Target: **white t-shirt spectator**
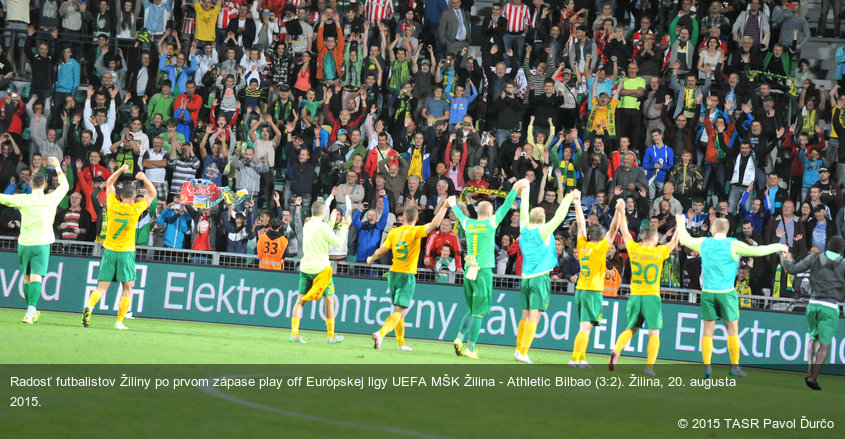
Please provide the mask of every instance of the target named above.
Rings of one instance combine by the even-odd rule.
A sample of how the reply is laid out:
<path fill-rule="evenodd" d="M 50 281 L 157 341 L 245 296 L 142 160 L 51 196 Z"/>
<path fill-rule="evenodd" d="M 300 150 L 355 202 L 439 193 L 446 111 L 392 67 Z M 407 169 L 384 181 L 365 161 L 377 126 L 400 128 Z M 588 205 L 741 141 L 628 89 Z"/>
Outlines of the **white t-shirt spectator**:
<path fill-rule="evenodd" d="M 167 167 L 162 167 L 160 168 L 148 168 L 144 170 L 144 172 L 149 180 L 153 183 L 165 183 Z M 153 149 L 148 149 L 142 156 L 142 160 L 151 160 L 155 161 L 162 160 L 169 160 L 169 153 L 163 149 L 157 154 Z"/>
<path fill-rule="evenodd" d="M 291 43 L 291 48 L 293 52 L 298 54 L 304 52 L 309 49 L 307 47 L 307 42 L 309 38 L 313 38 L 313 34 L 314 34 L 312 26 L 306 22 L 300 21 L 300 25 L 302 29 L 302 33 L 295 39 Z"/>

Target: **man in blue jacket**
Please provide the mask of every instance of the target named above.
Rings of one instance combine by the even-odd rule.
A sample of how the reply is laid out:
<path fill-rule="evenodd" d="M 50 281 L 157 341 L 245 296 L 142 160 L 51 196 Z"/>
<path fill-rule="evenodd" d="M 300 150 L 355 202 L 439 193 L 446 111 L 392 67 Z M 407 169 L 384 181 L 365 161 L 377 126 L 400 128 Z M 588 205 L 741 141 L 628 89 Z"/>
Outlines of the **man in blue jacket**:
<path fill-rule="evenodd" d="M 189 215 L 185 215 L 185 208 L 180 204 L 176 203 L 172 203 L 165 208 L 159 216 L 156 221 L 160 226 L 166 226 L 163 237 L 164 241 L 164 246 L 168 248 L 182 249 L 183 247 L 186 234 L 190 232 L 191 228 L 191 219 Z"/>
<path fill-rule="evenodd" d="M 663 185 L 671 169 L 674 165 L 674 150 L 664 143 L 661 129 L 653 129 L 651 135 L 654 143 L 646 151 L 643 158 L 643 168 L 646 172 L 649 183 L 650 200 L 654 198 L 656 193 L 662 193 L 663 189 Z"/>
<path fill-rule="evenodd" d="M 383 232 L 387 224 L 390 208 L 387 195 L 383 199 L 383 210 L 379 219 L 377 213 L 374 209 L 366 209 L 366 204 L 362 204 L 361 210 L 356 211 L 352 219 L 353 226 L 357 229 L 357 233 L 358 245 L 356 255 L 356 262 L 362 262 L 366 261 L 368 257 L 372 255 L 379 246 Z M 366 221 L 362 221 L 361 217 L 366 210 Z"/>
<path fill-rule="evenodd" d="M 196 68 L 198 64 L 195 56 L 196 48 L 196 42 L 194 42 L 190 50 L 190 64 L 186 66 L 186 57 L 184 53 L 179 53 L 173 60 L 173 64 L 167 65 L 167 61 L 170 57 L 170 53 L 160 57 L 159 66 L 159 70 L 166 74 L 172 85 L 171 95 L 177 96 L 185 92 L 187 81 L 193 78 Z"/>

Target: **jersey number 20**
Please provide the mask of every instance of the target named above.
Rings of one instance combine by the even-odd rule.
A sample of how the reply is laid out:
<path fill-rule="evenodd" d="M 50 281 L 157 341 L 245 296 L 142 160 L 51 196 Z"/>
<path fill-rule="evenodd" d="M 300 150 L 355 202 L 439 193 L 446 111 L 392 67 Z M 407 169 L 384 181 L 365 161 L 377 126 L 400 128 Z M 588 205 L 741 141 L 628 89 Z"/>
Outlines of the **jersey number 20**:
<path fill-rule="evenodd" d="M 631 261 L 632 269 L 632 284 L 643 284 L 643 280 L 646 285 L 655 285 L 658 280 L 659 267 L 655 264 L 647 264 L 644 269 L 641 263 Z M 642 281 L 638 278 L 642 275 Z"/>

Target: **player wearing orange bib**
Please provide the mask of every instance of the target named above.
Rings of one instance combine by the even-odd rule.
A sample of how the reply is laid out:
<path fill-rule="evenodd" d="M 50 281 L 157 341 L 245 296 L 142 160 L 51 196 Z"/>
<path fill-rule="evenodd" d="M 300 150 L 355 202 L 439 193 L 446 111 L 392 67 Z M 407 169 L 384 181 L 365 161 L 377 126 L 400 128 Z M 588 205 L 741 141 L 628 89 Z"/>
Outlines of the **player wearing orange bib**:
<path fill-rule="evenodd" d="M 632 270 L 631 281 L 631 294 L 626 305 L 626 329 L 618 336 L 615 347 L 611 352 L 609 367 L 610 371 L 614 371 L 618 358 L 633 336 L 635 331 L 645 323 L 649 333 L 649 341 L 647 347 L 647 366 L 643 373 L 654 376 L 654 366 L 660 346 L 659 332 L 662 327 L 662 314 L 660 294 L 660 283 L 663 263 L 677 247 L 679 236 L 677 228 L 668 245 L 658 245 L 659 234 L 655 228 L 647 227 L 640 232 L 641 245 L 632 238 L 627 226 L 627 218 L 623 217 L 620 224 L 620 228 L 627 249 Z"/>
<path fill-rule="evenodd" d="M 123 288 L 117 318 L 114 327 L 122 330 L 129 329 L 122 323 L 129 308 L 132 291 L 136 277 L 135 266 L 135 240 L 137 224 L 140 216 L 157 196 L 156 189 L 143 172 L 137 172 L 135 179 L 143 182 L 146 194 L 142 200 L 136 202 L 136 189 L 132 182 L 125 182 L 120 190 L 120 200 L 115 194 L 114 184 L 120 175 L 129 170 L 128 165 L 123 165 L 106 180 L 107 201 L 106 206 L 108 221 L 106 228 L 106 237 L 103 245 L 104 251 L 101 262 L 97 289 L 92 292 L 88 302 L 83 310 L 82 322 L 85 327 L 89 326 L 92 312 L 102 295 L 106 293 L 112 281 L 120 282 Z"/>
<path fill-rule="evenodd" d="M 418 212 L 416 208 L 406 207 L 404 211 L 404 225 L 391 230 L 383 243 L 366 262 L 370 264 L 388 252 L 392 251 L 393 261 L 387 279 L 394 311 L 386 320 L 383 326 L 377 331 L 372 334 L 375 349 L 380 349 L 383 338 L 395 329 L 399 350 L 408 351 L 413 350 L 404 343 L 404 317 L 413 298 L 420 248 L 420 241 L 439 227 L 446 214 L 449 206 L 441 201 L 441 206 L 431 222 L 423 226 L 415 226 L 418 219 Z M 451 203 L 454 204 L 454 196 Z"/>
<path fill-rule="evenodd" d="M 625 215 L 623 200 L 618 200 L 614 217 L 606 234 L 600 225 L 595 224 L 587 228 L 579 196 L 574 199 L 578 235 L 576 247 L 581 267 L 581 271 L 576 286 L 575 298 L 576 306 L 579 311 L 580 327 L 575 339 L 572 356 L 569 362 L 570 367 L 590 368 L 586 358 L 586 351 L 589 341 L 589 336 L 593 326 L 599 325 L 602 317 L 602 305 L 606 265 L 606 258 L 608 249 L 617 232 L 620 218 Z"/>

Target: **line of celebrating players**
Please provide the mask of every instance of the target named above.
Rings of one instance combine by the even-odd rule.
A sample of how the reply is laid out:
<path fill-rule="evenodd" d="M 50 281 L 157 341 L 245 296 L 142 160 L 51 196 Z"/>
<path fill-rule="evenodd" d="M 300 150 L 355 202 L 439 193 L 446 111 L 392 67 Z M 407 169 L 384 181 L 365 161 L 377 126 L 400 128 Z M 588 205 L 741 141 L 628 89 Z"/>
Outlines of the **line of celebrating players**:
<path fill-rule="evenodd" d="M 547 221 L 542 207 L 529 210 L 527 201 L 520 204 L 520 248 L 524 256 L 520 287 L 523 312 L 518 327 L 514 360 L 531 364 L 528 354 L 541 313 L 548 308 L 551 290 L 550 272 L 557 264 L 553 234 L 574 203 L 578 238 L 576 249 L 581 267 L 575 295 L 580 322 L 569 367 L 590 368 L 585 355 L 592 328 L 601 321 L 607 250 L 620 230 L 632 266 L 631 293 L 626 306 L 626 328 L 619 336 L 610 354 L 609 370 L 614 371 L 620 355 L 637 329 L 645 324 L 649 334 L 645 374 L 655 375 L 654 366 L 659 348 L 662 317 L 659 280 L 664 262 L 679 243 L 702 254 L 702 277 L 701 312 L 704 325 L 701 342 L 705 377 L 710 378 L 715 320 L 725 320 L 728 333 L 728 350 L 731 363 L 730 376 L 746 376 L 739 365 L 738 298 L 734 285 L 740 256 L 760 257 L 780 251 L 782 264 L 788 272 L 811 271 L 812 295 L 806 316 L 813 341 L 810 347 L 807 386 L 820 391 L 816 378 L 830 351 L 831 342 L 838 325 L 838 303 L 845 299 L 845 239 L 833 237 L 825 254 L 814 254 L 794 264 L 786 245 L 751 246 L 726 236 L 730 226 L 726 219 L 715 220 L 712 237 L 694 239 L 687 234 L 684 215 L 677 215 L 675 233 L 667 245 L 658 245 L 658 231 L 649 227 L 640 231 L 640 244 L 629 234 L 623 201 L 618 201 L 608 232 L 598 225 L 586 226 L 578 189 L 566 196 L 553 217 Z M 375 349 L 380 349 L 385 336 L 395 331 L 399 350 L 410 351 L 404 340 L 404 318 L 414 294 L 421 240 L 436 229 L 450 207 L 456 215 L 467 239 L 467 269 L 463 281 L 468 310 L 461 320 L 453 346 L 457 355 L 478 359 L 477 342 L 484 317 L 490 314 L 495 247 L 495 232 L 521 190 L 521 200 L 529 200 L 529 181 L 521 180 L 515 183 L 501 207 L 494 213 L 491 203 L 484 201 L 477 206 L 477 219 L 467 217 L 451 196 L 446 200 L 430 223 L 417 226 L 418 211 L 412 207 L 404 210 L 404 224 L 391 230 L 384 242 L 367 261 L 368 265 L 390 251 L 393 259 L 387 280 L 394 311 L 379 330 L 372 334 Z M 88 328 L 94 307 L 113 281 L 121 282 L 123 287 L 115 328 L 123 330 L 135 277 L 135 229 L 139 216 L 156 197 L 156 189 L 142 172 L 135 176 L 144 186 L 143 198 L 137 195 L 134 184 L 124 184 L 117 193 L 113 184 L 128 168 L 124 165 L 106 181 L 106 231 L 97 289 L 92 292 L 83 309 L 82 324 Z M 58 172 L 59 188 L 45 195 L 46 180 L 36 175 L 32 181 L 32 194 L 0 195 L 0 204 L 21 209 L 22 225 L 18 245 L 19 262 L 24 276 L 24 289 L 28 307 L 22 323 L 35 324 L 41 315 L 35 308 L 42 292 L 41 280 L 47 271 L 51 243 L 55 241 L 52 225 L 56 207 L 68 190 L 67 180 L 55 158 L 49 164 Z M 298 331 L 304 302 L 325 298 L 328 344 L 344 341 L 334 330 L 334 288 L 328 247 L 341 245 L 352 219 L 334 213 L 329 223 L 322 221 L 327 205 L 319 200 L 312 205 L 311 216 L 303 226 L 303 258 L 300 264 L 299 296 L 293 310 L 290 341 L 305 343 Z"/>
<path fill-rule="evenodd" d="M 520 206 L 520 247 L 524 256 L 520 290 L 523 313 L 518 327 L 514 360 L 531 364 L 528 353 L 535 334 L 540 315 L 548 307 L 551 290 L 550 272 L 557 264 L 553 233 L 567 216 L 570 205 L 574 204 L 578 235 L 576 248 L 581 267 L 575 295 L 580 322 L 569 367 L 590 368 L 586 355 L 591 329 L 602 320 L 602 299 L 608 247 L 620 229 L 632 264 L 631 295 L 627 303 L 626 329 L 619 336 L 611 355 L 609 369 L 614 371 L 620 354 L 638 328 L 645 324 L 649 332 L 646 374 L 653 375 L 660 342 L 659 334 L 662 324 L 660 281 L 663 264 L 678 243 L 701 253 L 703 267 L 702 318 L 705 322 L 702 338 L 702 354 L 706 378 L 711 376 L 712 337 L 716 319 L 726 321 L 732 376 L 745 376 L 739 365 L 738 316 L 738 298 L 733 286 L 740 256 L 762 256 L 787 249 L 781 244 L 752 247 L 726 236 L 730 224 L 722 220 L 715 222 L 713 238 L 692 238 L 686 232 L 683 215 L 678 215 L 676 231 L 668 245 L 658 245 L 658 234 L 654 228 L 644 228 L 640 234 L 641 244 L 634 240 L 628 230 L 623 201 L 618 202 L 612 223 L 606 233 L 600 225 L 586 226 L 579 191 L 575 190 L 565 197 L 553 218 L 547 221 L 543 208 L 530 209 L 525 201 Z M 449 207 L 455 213 L 467 239 L 467 269 L 464 281 L 464 291 L 468 310 L 462 319 L 453 345 L 457 355 L 477 359 L 477 341 L 484 317 L 490 313 L 493 279 L 495 231 L 520 191 L 523 201 L 529 198 L 529 181 L 519 180 L 496 213 L 489 202 L 478 203 L 476 219 L 468 218 L 457 205 L 454 197 L 449 197 L 431 222 L 417 226 L 418 211 L 406 207 L 403 225 L 390 231 L 384 242 L 366 262 L 371 263 L 391 251 L 394 259 L 386 278 L 394 310 L 379 330 L 372 334 L 375 349 L 381 349 L 384 338 L 394 330 L 400 350 L 411 350 L 404 341 L 404 318 L 414 294 L 421 239 L 435 230 Z M 300 277 L 300 291 L 308 291 L 298 300 L 319 300 L 324 293 L 328 296 L 334 295 L 327 249 L 329 244 L 337 246 L 333 225 L 321 222 L 326 206 L 316 202 L 304 230 L 304 257 Z M 291 341 L 304 342 L 298 332 L 300 313 L 295 313 L 292 326 Z M 334 321 L 329 317 L 326 322 L 330 342 L 336 342 L 333 333 Z"/>

